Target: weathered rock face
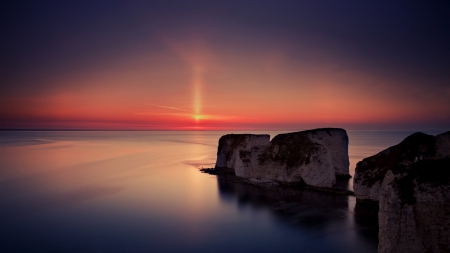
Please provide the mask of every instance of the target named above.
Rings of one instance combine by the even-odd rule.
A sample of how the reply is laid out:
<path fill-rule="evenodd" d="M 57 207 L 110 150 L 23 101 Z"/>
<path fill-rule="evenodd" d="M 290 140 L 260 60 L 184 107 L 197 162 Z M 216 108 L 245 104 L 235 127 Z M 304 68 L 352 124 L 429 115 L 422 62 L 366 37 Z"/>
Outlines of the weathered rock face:
<path fill-rule="evenodd" d="M 264 135 L 242 134 L 230 134 L 222 136 L 219 140 L 219 143 L 215 168 L 222 168 L 235 169 L 235 167 L 247 162 L 246 157 L 247 153 L 252 151 L 252 149 L 267 146 L 269 145 L 270 135 Z"/>
<path fill-rule="evenodd" d="M 420 166 L 426 166 L 418 170 L 418 174 L 402 176 L 399 174 L 395 175 L 392 171 L 388 171 L 381 187 L 380 206 L 378 217 L 379 219 L 379 242 L 378 253 L 411 252 L 411 253 L 428 252 L 450 252 L 450 186 L 449 182 L 450 162 L 450 158 L 439 160 L 440 165 L 425 162 Z M 430 173 L 431 167 L 433 171 Z"/>
<path fill-rule="evenodd" d="M 342 129 L 317 129 L 313 130 L 276 135 L 269 143 L 269 135 L 224 135 L 219 141 L 219 146 L 216 167 L 234 168 L 236 176 L 247 178 L 264 178 L 284 182 L 305 182 L 307 185 L 319 187 L 332 187 L 336 182 L 336 176 L 349 176 L 348 139 L 346 131 Z"/>
<path fill-rule="evenodd" d="M 379 201 L 379 245 L 378 252 L 382 253 L 395 252 L 450 252 L 450 132 L 435 136 L 419 133 L 413 134 L 400 143 L 358 163 L 354 180 L 354 188 L 357 199 Z"/>
<path fill-rule="evenodd" d="M 354 182 L 354 190 L 356 197 L 360 200 L 368 200 L 379 201 L 381 186 L 387 172 L 392 171 L 398 173 L 409 170 L 409 166 L 423 160 L 433 160 L 448 157 L 450 156 L 450 132 L 435 136 L 429 135 L 422 133 L 416 133 L 408 137 L 399 144 L 389 148 L 373 156 L 364 159 L 357 163 L 355 171 Z"/>

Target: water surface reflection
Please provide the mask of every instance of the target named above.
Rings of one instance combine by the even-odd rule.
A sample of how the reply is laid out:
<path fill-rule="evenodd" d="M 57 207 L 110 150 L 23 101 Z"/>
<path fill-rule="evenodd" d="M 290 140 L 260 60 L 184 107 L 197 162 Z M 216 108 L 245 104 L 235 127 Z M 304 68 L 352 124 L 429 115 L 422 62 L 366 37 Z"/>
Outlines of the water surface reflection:
<path fill-rule="evenodd" d="M 268 191 L 246 185 L 225 183 L 212 176 L 198 172 L 198 167 L 210 167 L 215 163 L 218 139 L 227 132 L 53 132 L 0 131 L 0 252 L 280 252 L 376 252 L 376 223 L 369 222 L 374 215 L 356 207 L 354 197 L 305 191 L 296 196 L 287 196 L 277 191 Z M 349 132 L 350 141 L 349 152 L 351 163 L 350 174 L 353 174 L 355 162 L 359 158 L 379 151 L 405 137 L 407 133 L 359 132 Z M 352 187 L 348 181 L 342 184 L 341 188 Z M 269 132 L 272 137 L 277 133 Z"/>
<path fill-rule="evenodd" d="M 281 224 L 298 230 L 308 235 L 308 237 L 320 238 L 320 241 L 313 240 L 303 245 L 312 251 L 318 251 L 325 250 L 322 246 L 315 244 L 325 242 L 341 244 L 340 249 L 335 252 L 372 252 L 376 252 L 378 240 L 377 237 L 378 228 L 377 219 L 377 213 L 368 211 L 360 207 L 355 216 L 355 197 L 322 192 L 306 189 L 299 191 L 294 196 L 290 190 L 287 194 L 283 189 L 269 189 L 242 183 L 233 183 L 219 175 L 218 180 L 219 195 L 222 201 L 236 204 L 239 210 L 252 209 L 257 212 L 268 211 L 271 215 L 271 217 Z"/>

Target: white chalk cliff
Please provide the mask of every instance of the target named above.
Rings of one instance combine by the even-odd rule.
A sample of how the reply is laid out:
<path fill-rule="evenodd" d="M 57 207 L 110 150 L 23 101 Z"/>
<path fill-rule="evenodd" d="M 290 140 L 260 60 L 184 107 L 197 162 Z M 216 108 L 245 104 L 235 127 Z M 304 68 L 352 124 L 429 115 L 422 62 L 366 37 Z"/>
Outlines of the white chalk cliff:
<path fill-rule="evenodd" d="M 250 152 L 254 149 L 261 147 L 265 147 L 269 145 L 270 137 L 269 135 L 240 134 L 230 134 L 222 136 L 219 140 L 219 143 L 215 168 L 223 168 L 234 169 L 238 166 L 242 165 L 243 163 L 241 156 L 247 153 L 245 152 Z"/>
<path fill-rule="evenodd" d="M 271 142 L 268 135 L 234 134 L 222 136 L 219 141 L 219 146 L 217 155 L 216 168 L 224 168 L 233 169 L 237 176 L 247 178 L 261 178 L 290 183 L 299 182 L 304 182 L 308 185 L 318 187 L 332 187 L 336 182 L 336 177 L 343 176 L 349 176 L 348 137 L 346 131 L 342 129 L 330 128 L 326 128 L 276 135 Z"/>
<path fill-rule="evenodd" d="M 380 230 L 378 252 L 382 253 L 401 252 L 450 252 L 450 131 L 436 136 L 420 133 L 416 133 L 408 137 L 399 144 L 389 148 L 371 157 L 366 158 L 357 164 L 354 180 L 354 191 L 358 200 L 363 200 L 379 201 L 379 210 L 378 217 Z"/>

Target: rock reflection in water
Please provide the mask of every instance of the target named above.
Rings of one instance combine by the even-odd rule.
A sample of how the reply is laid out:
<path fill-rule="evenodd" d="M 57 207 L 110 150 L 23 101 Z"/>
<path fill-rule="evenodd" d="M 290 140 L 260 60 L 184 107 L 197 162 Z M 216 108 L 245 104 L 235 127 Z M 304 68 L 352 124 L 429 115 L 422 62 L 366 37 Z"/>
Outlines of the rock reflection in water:
<path fill-rule="evenodd" d="M 359 232 L 362 236 L 372 240 L 376 240 L 378 243 L 378 205 L 370 204 L 366 204 L 359 202 L 355 200 L 356 202 L 354 209 L 354 213 L 353 217 L 356 224 L 359 229 Z"/>
<path fill-rule="evenodd" d="M 354 196 L 350 196 L 316 191 L 309 189 L 296 189 L 281 187 L 272 187 L 268 188 L 229 180 L 230 175 L 218 175 L 218 185 L 220 198 L 225 202 L 236 201 L 239 209 L 250 206 L 252 209 L 269 210 L 273 217 L 282 224 L 299 229 L 313 235 L 321 237 L 326 237 L 330 236 L 345 244 L 346 241 L 354 245 L 346 245 L 349 247 L 346 252 L 357 252 L 358 249 L 367 252 L 376 252 L 378 241 L 378 233 L 377 212 L 372 208 L 358 205 L 355 209 L 356 200 Z M 340 182 L 345 186 L 349 182 Z"/>

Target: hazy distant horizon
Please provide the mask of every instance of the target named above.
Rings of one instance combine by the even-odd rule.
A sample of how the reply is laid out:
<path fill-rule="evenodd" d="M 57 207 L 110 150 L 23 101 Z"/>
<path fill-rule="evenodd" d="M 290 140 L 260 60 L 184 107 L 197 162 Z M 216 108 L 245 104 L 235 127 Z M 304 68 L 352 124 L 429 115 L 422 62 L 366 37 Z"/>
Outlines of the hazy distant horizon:
<path fill-rule="evenodd" d="M 127 128 L 121 129 L 100 129 L 91 128 L 93 129 L 61 128 L 8 128 L 0 129 L 0 131 L 162 131 L 207 131 L 227 132 L 238 131 L 253 131 L 257 132 L 268 131 L 304 131 L 313 129 L 330 128 L 340 128 L 342 127 L 316 127 L 314 128 L 276 129 L 240 129 L 236 128 L 230 129 L 125 129 Z M 450 131 L 449 128 L 386 128 L 366 128 L 341 128 L 346 130 L 355 131 L 414 131 L 418 132 L 425 131 Z"/>
<path fill-rule="evenodd" d="M 438 130 L 449 131 L 448 128 L 353 128 L 331 127 L 313 127 L 311 128 L 303 128 L 281 129 L 277 128 L 255 129 L 242 129 L 236 128 L 224 129 L 220 128 L 216 129 L 197 129 L 193 128 L 185 129 L 146 129 L 136 128 L 138 129 L 126 128 L 111 129 L 103 128 L 50 128 L 6 128 L 0 129 L 0 131 L 255 131 L 259 132 L 264 131 L 300 131 L 313 129 L 330 128 L 341 128 L 345 130 L 358 131 L 416 131 L 434 131 Z"/>

